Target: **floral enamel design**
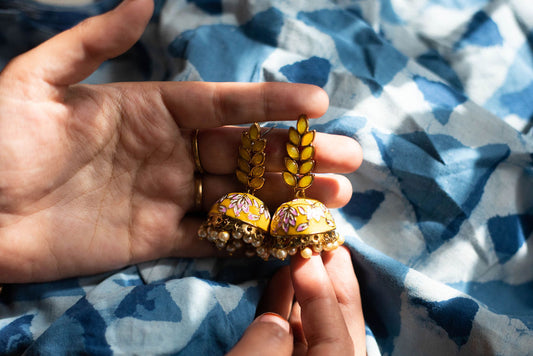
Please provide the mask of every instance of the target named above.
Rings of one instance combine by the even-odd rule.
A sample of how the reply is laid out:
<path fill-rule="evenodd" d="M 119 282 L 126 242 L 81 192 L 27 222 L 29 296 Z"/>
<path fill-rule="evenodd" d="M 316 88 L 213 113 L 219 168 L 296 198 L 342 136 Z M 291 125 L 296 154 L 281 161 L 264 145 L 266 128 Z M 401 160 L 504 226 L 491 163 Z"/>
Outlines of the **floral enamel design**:
<path fill-rule="evenodd" d="M 228 207 L 228 208 L 233 210 L 236 216 L 240 215 L 242 211 L 243 212 L 248 213 L 250 212 L 250 207 L 252 203 L 251 199 L 246 195 L 242 194 L 229 194 L 230 203 Z"/>
<path fill-rule="evenodd" d="M 238 216 L 243 212 L 247 214 L 247 219 L 251 221 L 256 221 L 261 219 L 261 217 L 266 219 L 270 219 L 270 213 L 263 204 L 260 204 L 256 199 L 252 200 L 248 195 L 240 193 L 229 193 L 224 196 L 217 201 L 218 207 L 218 212 L 222 213 L 226 213 L 230 210 L 233 211 L 234 215 Z M 222 204 L 225 200 L 229 200 L 229 204 L 227 207 Z M 250 207 L 255 207 L 258 213 L 254 214 Z"/>
<path fill-rule="evenodd" d="M 285 206 L 278 211 L 279 220 L 278 223 L 278 228 L 281 224 L 281 228 L 287 233 L 288 233 L 290 227 L 295 227 L 296 223 L 296 218 L 298 217 L 298 213 L 296 209 L 293 207 L 289 206 Z"/>

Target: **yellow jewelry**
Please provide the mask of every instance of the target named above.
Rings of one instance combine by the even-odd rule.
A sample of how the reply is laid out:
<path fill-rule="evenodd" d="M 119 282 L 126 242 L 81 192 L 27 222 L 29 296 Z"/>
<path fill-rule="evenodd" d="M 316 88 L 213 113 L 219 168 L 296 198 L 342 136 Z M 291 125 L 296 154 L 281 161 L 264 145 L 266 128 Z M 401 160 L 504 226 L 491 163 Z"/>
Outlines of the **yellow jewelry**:
<path fill-rule="evenodd" d="M 236 172 L 237 179 L 247 187 L 247 192 L 237 192 L 229 193 L 220 198 L 212 207 L 209 212 L 207 221 L 202 224 L 197 232 L 200 239 L 206 238 L 213 243 L 220 249 L 224 249 L 231 254 L 244 248 L 246 255 L 251 256 L 255 255 L 257 249 L 262 245 L 269 228 L 270 220 L 270 214 L 266 206 L 261 200 L 254 196 L 255 191 L 263 187 L 265 180 L 263 176 L 265 171 L 265 156 L 266 139 L 262 138 L 259 125 L 255 122 L 248 130 L 242 133 L 239 150 L 238 165 Z M 263 250 L 259 249 L 258 253 Z"/>
<path fill-rule="evenodd" d="M 312 171 L 315 165 L 314 156 L 315 151 L 312 144 L 315 137 L 316 131 L 310 131 L 307 115 L 300 115 L 297 122 L 296 128 L 289 128 L 289 141 L 286 145 L 287 156 L 284 161 L 286 169 L 283 173 L 283 179 L 286 184 L 294 188 L 295 194 L 295 199 L 282 204 L 273 215 L 270 226 L 270 239 L 268 245 L 268 255 L 272 255 L 283 261 L 288 255 L 293 255 L 299 252 L 305 258 L 311 257 L 312 253 L 333 250 L 343 243 L 344 239 L 336 232 L 336 224 L 331 214 L 325 205 L 319 201 L 305 197 L 305 190 L 313 183 L 314 177 Z"/>

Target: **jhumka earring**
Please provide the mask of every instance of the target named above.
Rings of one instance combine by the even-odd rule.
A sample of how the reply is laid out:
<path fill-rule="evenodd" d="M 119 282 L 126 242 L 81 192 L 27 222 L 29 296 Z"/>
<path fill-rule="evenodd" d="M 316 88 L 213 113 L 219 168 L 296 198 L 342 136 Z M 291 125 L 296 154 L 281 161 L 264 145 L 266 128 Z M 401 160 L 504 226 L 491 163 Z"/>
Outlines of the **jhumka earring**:
<path fill-rule="evenodd" d="M 248 130 L 242 133 L 239 149 L 238 166 L 235 172 L 238 180 L 247 187 L 247 192 L 235 192 L 226 194 L 215 203 L 209 211 L 207 221 L 202 224 L 198 231 L 198 236 L 202 239 L 206 238 L 213 243 L 220 249 L 224 249 L 231 254 L 239 250 L 244 249 L 246 255 L 251 256 L 255 255 L 255 250 L 261 246 L 268 232 L 270 221 L 270 215 L 266 206 L 261 200 L 254 196 L 255 191 L 259 189 L 264 185 L 265 179 L 263 175 L 265 171 L 265 156 L 266 139 L 262 138 L 259 125 L 255 122 Z"/>
<path fill-rule="evenodd" d="M 287 156 L 284 162 L 286 169 L 283 173 L 283 179 L 286 184 L 294 188 L 295 194 L 295 199 L 282 204 L 273 215 L 270 226 L 270 239 L 267 245 L 268 249 L 268 254 L 283 260 L 289 255 L 293 255 L 299 252 L 303 258 L 310 258 L 313 252 L 329 251 L 335 249 L 344 242 L 344 238 L 336 232 L 336 224 L 331 214 L 325 205 L 317 200 L 306 198 L 305 191 L 313 183 L 314 177 L 312 171 L 315 165 L 314 156 L 315 151 L 312 144 L 315 137 L 316 131 L 310 131 L 307 115 L 300 115 L 297 122 L 296 128 L 290 127 L 289 132 L 289 141 L 286 145 Z"/>

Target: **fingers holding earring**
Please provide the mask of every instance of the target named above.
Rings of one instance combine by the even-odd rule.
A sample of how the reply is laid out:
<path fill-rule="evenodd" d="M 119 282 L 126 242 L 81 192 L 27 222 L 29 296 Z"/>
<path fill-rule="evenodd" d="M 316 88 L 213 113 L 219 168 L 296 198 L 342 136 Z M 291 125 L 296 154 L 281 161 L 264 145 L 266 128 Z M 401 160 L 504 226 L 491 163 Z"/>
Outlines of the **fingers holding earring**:
<path fill-rule="evenodd" d="M 299 251 L 303 256 L 310 256 L 313 252 L 328 251 L 336 248 L 344 242 L 343 238 L 336 232 L 334 220 L 326 206 L 339 207 L 347 203 L 351 196 L 351 184 L 344 176 L 329 175 L 320 177 L 321 187 L 313 183 L 317 180 L 313 171 L 316 167 L 315 155 L 316 149 L 314 145 L 316 131 L 309 129 L 309 122 L 306 115 L 300 115 L 295 129 L 291 127 L 285 147 L 287 155 L 283 160 L 285 169 L 281 175 L 286 186 L 284 190 L 275 189 L 272 194 L 255 193 L 262 189 L 267 176 L 267 158 L 265 132 L 256 122 L 246 131 L 241 131 L 236 163 L 230 164 L 230 160 L 235 162 L 235 150 L 232 154 L 219 148 L 224 145 L 225 140 L 221 140 L 214 145 L 210 144 L 205 147 L 216 147 L 218 154 L 224 154 L 218 160 L 215 151 L 206 155 L 210 161 L 234 167 L 237 180 L 245 186 L 245 191 L 238 189 L 225 189 L 221 191 L 218 199 L 209 211 L 207 219 L 198 230 L 198 237 L 212 242 L 220 249 L 224 249 L 231 254 L 244 248 L 246 254 L 255 255 L 267 260 L 271 254 L 282 260 Z M 195 169 L 195 209 L 201 208 L 204 191 L 202 184 L 209 175 L 203 175 L 198 179 L 199 172 L 205 172 L 200 155 L 199 131 L 193 130 L 191 148 Z M 268 206 L 272 206 L 257 197 L 261 194 L 267 199 L 273 200 L 277 197 L 291 195 L 287 190 L 292 190 L 293 199 L 280 205 L 271 221 Z M 316 186 L 317 194 L 337 189 L 336 193 L 324 195 L 326 202 L 306 198 L 305 191 L 312 185 Z M 286 214 L 293 214 L 298 219 L 288 226 Z M 320 213 L 321 219 L 312 224 L 309 215 Z M 343 165 L 337 165 L 337 169 L 344 171 Z M 231 133 L 232 128 L 225 128 Z M 280 151 L 275 149 L 268 152 Z"/>

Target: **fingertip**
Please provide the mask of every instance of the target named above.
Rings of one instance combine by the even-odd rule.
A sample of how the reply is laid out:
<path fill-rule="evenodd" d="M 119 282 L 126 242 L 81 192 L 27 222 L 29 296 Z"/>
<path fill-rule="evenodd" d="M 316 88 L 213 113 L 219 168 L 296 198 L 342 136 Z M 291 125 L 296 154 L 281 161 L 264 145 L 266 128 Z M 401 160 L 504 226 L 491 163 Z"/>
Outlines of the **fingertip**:
<path fill-rule="evenodd" d="M 333 255 L 340 255 L 344 261 L 351 263 L 351 252 L 349 248 L 345 245 L 342 245 L 337 248 L 337 249 L 330 251 Z"/>
<path fill-rule="evenodd" d="M 361 146 L 353 137 L 343 135 L 323 133 L 318 133 L 315 137 L 314 144 L 316 148 L 315 155 L 316 166 L 315 168 L 316 172 L 347 173 L 351 173 L 357 170 L 361 165 L 363 161 L 363 154 Z"/>
<path fill-rule="evenodd" d="M 113 58 L 125 52 L 134 45 L 136 41 L 140 38 L 152 16 L 154 8 L 154 0 L 125 0 L 113 10 L 100 15 L 88 18 L 72 28 L 57 35 L 26 54 L 26 62 L 39 62 L 39 73 L 45 82 L 58 86 L 65 86 L 77 83 L 87 77 L 98 68 L 101 63 L 108 59 Z"/>
<path fill-rule="evenodd" d="M 233 356 L 257 354 L 267 350 L 275 350 L 275 353 L 281 355 L 291 355 L 293 346 L 293 338 L 290 327 L 289 322 L 277 314 L 268 312 L 258 316 L 247 329 L 241 339 L 228 354 Z"/>
<path fill-rule="evenodd" d="M 309 188 L 308 193 L 309 196 L 322 202 L 329 208 L 335 209 L 344 207 L 349 202 L 352 197 L 353 191 L 352 185 L 349 179 L 345 176 L 337 174 L 324 174 L 322 175 L 316 175 L 313 185 Z"/>
<path fill-rule="evenodd" d="M 153 0 L 124 0 L 112 11 L 122 11 L 126 12 L 127 11 L 129 15 L 139 16 L 143 22 L 147 22 L 151 17 L 153 13 L 155 5 Z"/>
<path fill-rule="evenodd" d="M 283 266 L 276 272 L 269 282 L 258 305 L 256 312 L 256 316 L 268 312 L 273 312 L 287 319 L 289 318 L 293 300 L 294 298 L 294 292 L 291 279 L 289 266 Z"/>
<path fill-rule="evenodd" d="M 351 253 L 349 249 L 346 245 L 341 245 L 336 249 L 322 253 L 322 258 L 324 265 L 327 271 L 336 271 L 329 277 L 334 281 L 337 277 L 342 276 L 343 283 L 340 283 L 353 289 L 357 285 L 357 278 L 355 274 Z M 352 282 L 354 283 L 347 283 Z"/>
<path fill-rule="evenodd" d="M 359 305 L 359 310 L 361 302 L 359 289 L 359 285 L 352 261 L 350 250 L 345 246 L 341 246 L 334 250 L 323 253 L 322 257 L 325 268 L 329 276 L 336 293 L 339 303 L 352 306 Z"/>
<path fill-rule="evenodd" d="M 307 91 L 308 91 L 307 95 L 308 101 L 313 104 L 309 108 L 309 112 L 306 114 L 311 118 L 319 118 L 325 114 L 329 107 L 329 96 L 326 91 L 319 87 L 314 85 L 307 84 Z"/>
<path fill-rule="evenodd" d="M 342 173 L 350 173 L 356 171 L 361 165 L 363 161 L 363 151 L 360 143 L 353 138 L 345 136 L 346 145 L 344 146 L 350 159 L 346 161 L 346 171 Z"/>
<path fill-rule="evenodd" d="M 351 199 L 353 194 L 353 188 L 351 183 L 349 179 L 346 177 L 342 175 L 338 175 L 338 199 L 335 204 L 334 208 L 341 208 L 347 205 Z"/>
<path fill-rule="evenodd" d="M 91 28 L 95 35 L 87 37 L 87 45 L 94 45 L 97 52 L 102 53 L 105 57 L 112 58 L 121 54 L 131 47 L 142 35 L 152 16 L 154 9 L 154 0 L 125 0 L 113 10 L 100 16 L 92 18 L 96 23 Z M 94 41 L 96 34 L 101 35 L 107 34 L 106 37 L 99 36 L 99 41 Z"/>
<path fill-rule="evenodd" d="M 289 322 L 280 315 L 276 313 L 270 312 L 266 312 L 257 317 L 254 321 L 253 324 L 260 323 L 266 323 L 271 325 L 275 325 L 280 328 L 280 332 L 283 334 L 290 334 L 291 331 L 290 328 Z"/>
<path fill-rule="evenodd" d="M 314 252 L 310 258 L 305 258 L 298 254 L 291 257 L 290 265 L 291 269 L 291 275 L 296 296 L 301 300 L 301 296 L 305 299 L 308 294 L 312 294 L 319 291 L 314 287 L 320 285 L 324 286 L 329 284 L 324 266 L 320 255 Z"/>
<path fill-rule="evenodd" d="M 270 82 L 268 83 L 262 83 L 267 100 L 271 103 L 268 106 L 270 107 L 269 114 L 265 119 L 277 121 L 280 120 L 296 120 L 300 114 L 304 114 L 311 118 L 318 118 L 325 114 L 329 106 L 329 98 L 327 93 L 321 88 L 315 85 L 298 83 Z"/>

